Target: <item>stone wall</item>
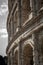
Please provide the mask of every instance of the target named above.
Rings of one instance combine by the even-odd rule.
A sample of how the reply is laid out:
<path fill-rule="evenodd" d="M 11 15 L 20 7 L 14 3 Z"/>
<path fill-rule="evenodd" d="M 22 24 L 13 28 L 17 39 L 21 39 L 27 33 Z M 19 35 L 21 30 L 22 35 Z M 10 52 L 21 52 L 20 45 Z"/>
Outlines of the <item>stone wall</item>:
<path fill-rule="evenodd" d="M 7 50 L 8 60 L 8 65 L 43 65 L 43 11 L 42 9 L 39 13 L 40 6 L 39 5 L 38 3 L 41 1 L 39 0 L 40 1 L 36 0 L 20 0 L 22 1 L 18 0 L 17 6 L 16 8 L 14 6 L 13 14 L 12 12 L 11 17 L 10 19 L 9 17 L 10 21 L 8 21 L 9 28 L 8 26 L 9 40 L 10 38 L 11 35 L 12 35 L 12 37 L 11 41 L 10 39 L 9 41 L 10 45 L 9 43 Z M 28 21 L 29 15 L 32 11 L 32 18 L 29 22 L 29 19 Z M 26 22 L 24 21 L 28 20 L 25 26 L 23 28 L 22 25 Z M 7 2 L 9 2 L 9 9 L 13 7 L 11 7 L 10 6 L 12 6 L 12 4 L 10 4 L 10 1 Z M 18 10 L 16 10 L 16 9 L 18 6 Z M 18 31 L 17 28 L 20 28 Z M 38 9 L 38 5 L 39 7 Z M 13 27 L 13 31 L 12 29 Z M 14 34 L 13 36 L 12 34 Z"/>

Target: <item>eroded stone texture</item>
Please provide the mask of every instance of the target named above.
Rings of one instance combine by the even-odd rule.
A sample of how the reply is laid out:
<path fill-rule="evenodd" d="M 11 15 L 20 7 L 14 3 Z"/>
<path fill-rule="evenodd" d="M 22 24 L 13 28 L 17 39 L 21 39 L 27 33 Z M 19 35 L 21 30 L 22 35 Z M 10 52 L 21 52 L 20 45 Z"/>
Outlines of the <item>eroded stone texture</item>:
<path fill-rule="evenodd" d="M 43 65 L 43 1 L 41 0 L 8 0 L 8 4 L 9 14 L 7 20 L 7 24 L 8 38 L 8 45 L 6 51 L 6 52 L 8 56 L 8 65 Z"/>

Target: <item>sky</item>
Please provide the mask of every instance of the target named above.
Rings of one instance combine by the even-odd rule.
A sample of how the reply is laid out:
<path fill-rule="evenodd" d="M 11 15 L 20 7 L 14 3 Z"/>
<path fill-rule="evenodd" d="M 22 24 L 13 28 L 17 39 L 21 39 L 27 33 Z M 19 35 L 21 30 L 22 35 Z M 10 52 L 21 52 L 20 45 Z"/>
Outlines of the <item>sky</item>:
<path fill-rule="evenodd" d="M 7 23 L 6 25 L 8 13 L 8 4 L 7 0 L 0 0 L 0 55 L 5 56 L 6 54 L 6 49 L 8 42 L 8 36 L 6 28 Z"/>

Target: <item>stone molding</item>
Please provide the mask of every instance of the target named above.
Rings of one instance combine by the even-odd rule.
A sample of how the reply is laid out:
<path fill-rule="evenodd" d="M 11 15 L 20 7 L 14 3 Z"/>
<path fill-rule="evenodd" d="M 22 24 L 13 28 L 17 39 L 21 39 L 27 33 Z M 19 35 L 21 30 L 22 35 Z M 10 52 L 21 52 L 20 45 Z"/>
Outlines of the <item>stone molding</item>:
<path fill-rule="evenodd" d="M 12 40 L 11 40 L 9 44 L 11 43 L 12 44 L 8 47 L 10 48 L 14 45 L 16 44 L 14 43 L 18 44 L 18 42 L 22 39 L 20 38 L 24 39 L 28 37 L 30 35 L 35 31 L 41 28 L 42 26 L 43 28 L 43 21 L 41 21 L 41 18 L 43 15 L 42 13 L 41 15 L 39 15 L 35 18 L 30 21 L 28 25 L 27 23 L 27 26 L 23 27 L 24 28 L 20 31 L 16 33 L 16 36 L 15 34 Z M 8 51 L 8 48 L 7 49 Z"/>

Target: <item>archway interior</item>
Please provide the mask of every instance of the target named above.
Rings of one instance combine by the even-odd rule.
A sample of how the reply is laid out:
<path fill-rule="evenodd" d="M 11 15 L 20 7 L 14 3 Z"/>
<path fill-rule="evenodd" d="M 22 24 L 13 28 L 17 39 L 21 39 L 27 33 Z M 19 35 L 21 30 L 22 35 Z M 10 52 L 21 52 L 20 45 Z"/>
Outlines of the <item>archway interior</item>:
<path fill-rule="evenodd" d="M 14 57 L 14 64 L 17 65 L 18 65 L 18 51 L 16 51 Z"/>
<path fill-rule="evenodd" d="M 33 65 L 33 51 L 32 47 L 28 44 L 24 47 L 24 52 L 23 50 L 24 56 L 24 65 Z"/>

